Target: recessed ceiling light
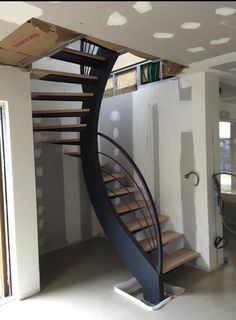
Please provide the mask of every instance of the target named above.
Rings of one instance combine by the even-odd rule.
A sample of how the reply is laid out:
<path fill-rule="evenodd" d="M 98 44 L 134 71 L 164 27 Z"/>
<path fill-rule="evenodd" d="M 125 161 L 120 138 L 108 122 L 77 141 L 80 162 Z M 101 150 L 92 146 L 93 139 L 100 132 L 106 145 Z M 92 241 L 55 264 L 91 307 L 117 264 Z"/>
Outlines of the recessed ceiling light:
<path fill-rule="evenodd" d="M 196 47 L 192 48 L 189 48 L 186 50 L 193 53 L 198 52 L 205 51 L 205 48 L 201 47 Z"/>
<path fill-rule="evenodd" d="M 220 7 L 222 8 L 218 8 L 215 10 L 216 14 L 224 16 L 228 16 L 234 14 L 236 11 L 236 9 L 227 7 Z"/>
<path fill-rule="evenodd" d="M 169 39 L 174 37 L 174 34 L 170 33 L 154 33 L 153 36 L 154 38 L 163 39 Z"/>
<path fill-rule="evenodd" d="M 197 29 L 199 28 L 201 24 L 198 22 L 185 22 L 187 23 L 183 23 L 181 26 L 182 29 Z"/>
<path fill-rule="evenodd" d="M 231 68 L 227 71 L 232 72 L 236 72 L 236 67 L 232 67 L 234 68 Z"/>
<path fill-rule="evenodd" d="M 107 23 L 108 26 L 119 26 L 124 25 L 127 21 L 127 19 L 118 12 L 113 12 L 109 17 Z"/>
<path fill-rule="evenodd" d="M 210 42 L 211 46 L 212 45 L 224 44 L 230 41 L 232 39 L 228 37 L 229 38 L 223 38 L 212 40 Z"/>
<path fill-rule="evenodd" d="M 145 13 L 152 10 L 152 4 L 148 1 L 139 1 L 137 2 L 133 5 L 133 7 L 134 9 L 141 14 Z"/>

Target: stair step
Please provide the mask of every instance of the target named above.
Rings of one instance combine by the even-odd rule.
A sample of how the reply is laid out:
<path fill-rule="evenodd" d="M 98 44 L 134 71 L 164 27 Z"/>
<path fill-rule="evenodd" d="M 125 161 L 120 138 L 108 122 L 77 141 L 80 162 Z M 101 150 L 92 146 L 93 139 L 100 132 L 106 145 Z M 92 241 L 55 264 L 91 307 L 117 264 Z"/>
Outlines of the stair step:
<path fill-rule="evenodd" d="M 67 152 L 63 154 L 66 155 L 73 157 L 80 158 L 81 158 L 81 156 L 80 152 Z"/>
<path fill-rule="evenodd" d="M 41 118 L 60 117 L 80 117 L 89 115 L 90 109 L 80 108 L 82 109 L 74 109 L 56 110 L 45 110 L 33 111 L 32 114 L 33 118 Z"/>
<path fill-rule="evenodd" d="M 86 130 L 87 124 L 77 124 L 75 125 L 52 125 L 34 126 L 33 129 L 35 131 L 47 131 L 64 132 L 78 132 Z"/>
<path fill-rule="evenodd" d="M 166 231 L 162 233 L 162 245 L 166 245 L 171 242 L 175 241 L 182 238 L 183 236 L 183 234 L 173 231 Z M 145 252 L 148 252 L 156 248 L 156 243 L 154 243 L 151 237 L 144 239 L 140 241 L 139 242 L 140 246 L 141 245 Z"/>
<path fill-rule="evenodd" d="M 139 192 L 139 189 L 136 187 L 124 187 L 126 188 L 115 189 L 117 190 L 108 191 L 108 194 L 110 198 L 117 197 L 125 195 L 132 193 Z"/>
<path fill-rule="evenodd" d="M 33 69 L 30 75 L 32 80 L 41 80 L 57 82 L 69 83 L 80 84 L 88 84 L 92 85 L 97 83 L 98 78 L 97 76 L 93 76 L 77 74 L 51 70 L 39 69 Z"/>
<path fill-rule="evenodd" d="M 123 204 L 115 206 L 116 212 L 121 215 L 124 214 L 137 210 L 142 209 L 147 207 L 146 202 L 143 200 L 139 200 L 137 201 L 131 202 L 127 204 Z"/>
<path fill-rule="evenodd" d="M 61 145 L 80 145 L 80 140 L 78 139 L 65 139 L 61 140 L 57 139 L 59 140 L 49 140 L 45 142 L 47 143 Z"/>
<path fill-rule="evenodd" d="M 165 256 L 164 254 L 163 263 L 163 273 L 166 273 L 178 267 L 179 266 L 184 264 L 200 256 L 201 255 L 197 252 L 189 249 L 183 248 Z"/>
<path fill-rule="evenodd" d="M 152 226 L 153 224 L 154 218 L 153 218 L 150 216 L 149 216 L 145 218 L 135 219 L 134 219 L 126 223 L 126 225 L 129 231 L 132 232 L 136 232 L 149 226 Z M 158 215 L 159 222 L 161 223 L 165 222 L 169 220 L 169 217 L 162 215 Z"/>
<path fill-rule="evenodd" d="M 125 175 L 120 173 L 113 173 L 109 174 L 103 174 L 103 181 L 106 183 L 121 179 L 125 177 Z"/>
<path fill-rule="evenodd" d="M 106 60 L 106 58 L 99 55 L 96 55 L 87 53 L 72 49 L 66 48 L 64 48 L 64 49 L 52 55 L 51 58 L 64 61 L 78 64 L 88 66 L 94 67 L 98 68 L 103 67 L 104 63 Z"/>
<path fill-rule="evenodd" d="M 84 93 L 58 92 L 34 92 L 31 94 L 32 100 L 37 100 L 56 101 L 82 101 L 91 99 L 94 95 L 94 93 Z"/>

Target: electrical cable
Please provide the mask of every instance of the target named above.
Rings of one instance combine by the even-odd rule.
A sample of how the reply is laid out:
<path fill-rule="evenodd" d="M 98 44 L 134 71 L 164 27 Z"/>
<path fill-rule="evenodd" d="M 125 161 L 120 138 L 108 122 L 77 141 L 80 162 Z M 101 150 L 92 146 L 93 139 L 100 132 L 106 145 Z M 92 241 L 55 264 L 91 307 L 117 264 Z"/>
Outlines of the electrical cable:
<path fill-rule="evenodd" d="M 223 213 L 224 211 L 224 201 L 221 194 L 221 186 L 220 181 L 216 178 L 219 176 L 224 174 L 225 175 L 229 175 L 236 178 L 236 175 L 230 172 L 225 171 L 221 171 L 212 175 L 213 180 L 214 182 L 214 186 L 217 193 L 217 198 L 216 196 L 217 204 L 220 209 L 220 213 L 222 217 L 223 224 L 228 231 L 235 235 L 236 235 L 236 231 L 231 228 L 230 225 L 230 224 L 236 226 L 235 224 L 229 221 Z M 221 247 L 214 246 L 218 249 L 223 247 L 227 245 L 228 244 L 228 240 L 226 237 L 222 237 L 225 239 L 225 243 L 224 240 L 222 240 L 220 241 L 223 241 L 222 247 L 220 246 Z M 220 237 L 217 237 L 214 244 L 216 244 L 218 238 L 218 242 Z"/>

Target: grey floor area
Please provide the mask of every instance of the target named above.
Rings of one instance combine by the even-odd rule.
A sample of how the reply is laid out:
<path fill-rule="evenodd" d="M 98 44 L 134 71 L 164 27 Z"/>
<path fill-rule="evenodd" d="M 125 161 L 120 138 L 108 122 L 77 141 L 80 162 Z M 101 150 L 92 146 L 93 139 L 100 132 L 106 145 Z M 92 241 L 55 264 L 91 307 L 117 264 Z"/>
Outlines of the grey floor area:
<path fill-rule="evenodd" d="M 230 245 L 225 253 L 230 261 L 217 271 L 210 273 L 203 272 L 189 267 L 183 266 L 168 274 L 167 279 L 168 283 L 185 287 L 185 293 L 173 300 L 158 311 L 152 312 L 144 310 L 113 291 L 114 285 L 127 279 L 131 276 L 113 248 L 110 242 L 100 237 L 81 244 L 46 255 L 41 260 L 41 271 L 42 291 L 33 297 L 19 302 L 11 302 L 0 307 L 0 319 L 82 319 L 87 320 L 94 319 L 98 320 L 103 319 L 128 319 L 145 319 L 180 320 L 184 319 L 199 320 L 236 320 L 236 238 L 231 239 Z"/>

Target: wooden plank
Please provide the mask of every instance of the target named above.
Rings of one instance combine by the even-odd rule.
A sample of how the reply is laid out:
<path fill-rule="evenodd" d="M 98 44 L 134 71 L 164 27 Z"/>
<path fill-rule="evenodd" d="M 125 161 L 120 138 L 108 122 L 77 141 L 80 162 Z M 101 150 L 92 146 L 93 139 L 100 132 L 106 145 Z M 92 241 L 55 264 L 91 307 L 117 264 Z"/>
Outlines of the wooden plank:
<path fill-rule="evenodd" d="M 89 114 L 90 110 L 91 109 L 85 108 L 82 108 L 78 109 L 64 109 L 54 110 L 36 110 L 32 112 L 33 119 L 34 118 L 61 117 L 77 117 Z"/>
<path fill-rule="evenodd" d="M 125 187 L 127 188 L 122 188 L 110 191 L 108 191 L 109 198 L 110 197 L 116 197 L 129 194 L 130 193 L 140 192 L 138 191 L 140 190 L 136 187 Z"/>
<path fill-rule="evenodd" d="M 106 183 L 111 182 L 115 180 L 118 180 L 125 177 L 125 174 L 117 173 L 113 173 L 109 174 L 103 174 L 103 181 Z"/>
<path fill-rule="evenodd" d="M 183 234 L 181 233 L 180 233 L 173 231 L 166 231 L 162 233 L 162 244 L 165 245 L 169 243 L 177 240 L 183 238 Z"/>
<path fill-rule="evenodd" d="M 81 156 L 80 152 L 67 152 L 63 154 L 66 155 L 73 157 L 80 158 Z"/>
<path fill-rule="evenodd" d="M 140 230 L 149 226 L 153 225 L 153 221 L 152 217 L 149 216 L 149 217 L 138 219 L 134 219 L 128 222 L 126 222 L 126 225 L 129 231 L 132 232 L 139 230 Z"/>
<path fill-rule="evenodd" d="M 175 241 L 183 237 L 183 234 L 173 231 L 166 231 L 162 233 L 162 245 L 166 245 L 171 242 Z M 156 242 L 154 238 L 154 242 L 150 236 L 147 240 L 147 238 L 140 241 L 139 242 L 140 246 L 141 245 L 145 252 L 148 252 L 156 248 Z"/>
<path fill-rule="evenodd" d="M 75 125 L 42 125 L 34 126 L 33 129 L 35 131 L 62 131 L 75 132 L 79 131 L 83 129 L 86 129 L 87 125 L 88 124 L 79 124 Z"/>
<path fill-rule="evenodd" d="M 181 249 L 176 251 L 170 254 L 164 256 L 163 263 L 163 273 L 167 273 L 167 272 L 172 270 L 178 267 L 179 266 L 184 264 L 200 256 L 201 255 L 197 252 L 189 249 L 183 248 Z"/>
<path fill-rule="evenodd" d="M 32 92 L 31 95 L 32 98 L 34 98 L 42 96 L 52 96 L 52 97 L 56 96 L 61 97 L 61 96 L 70 97 L 93 97 L 94 95 L 94 93 L 87 93 L 81 92 L 83 93 L 72 92 L 74 93 L 68 92 Z"/>
<path fill-rule="evenodd" d="M 145 208 L 147 207 L 146 202 L 143 200 L 140 200 L 132 202 L 125 204 L 123 204 L 115 206 L 116 212 L 121 215 L 122 214 L 129 213 L 129 212 Z"/>
<path fill-rule="evenodd" d="M 65 145 L 80 145 L 80 140 L 78 139 L 63 139 L 59 140 L 59 139 L 57 140 L 48 140 L 43 143 L 47 143 L 54 144 Z"/>
<path fill-rule="evenodd" d="M 150 215 L 144 218 L 134 219 L 126 223 L 126 225 L 130 232 L 133 232 L 138 231 L 154 224 L 154 217 L 151 217 Z M 158 215 L 159 222 L 162 223 L 168 221 L 169 218 L 166 216 L 162 215 Z"/>
<path fill-rule="evenodd" d="M 49 75 L 57 75 L 63 77 L 69 77 L 81 79 L 90 80 L 98 80 L 98 78 L 97 76 L 93 76 L 80 74 L 71 73 L 58 71 L 42 69 L 33 69 L 30 75 L 31 79 L 34 80 L 40 80 L 40 79 Z"/>
<path fill-rule="evenodd" d="M 107 59 L 106 58 L 102 56 L 94 54 L 91 54 L 84 52 L 73 49 L 68 48 L 64 48 L 62 51 L 74 54 L 75 55 L 82 56 L 80 57 L 85 57 L 91 59 L 97 60 L 103 62 Z"/>

